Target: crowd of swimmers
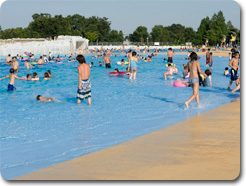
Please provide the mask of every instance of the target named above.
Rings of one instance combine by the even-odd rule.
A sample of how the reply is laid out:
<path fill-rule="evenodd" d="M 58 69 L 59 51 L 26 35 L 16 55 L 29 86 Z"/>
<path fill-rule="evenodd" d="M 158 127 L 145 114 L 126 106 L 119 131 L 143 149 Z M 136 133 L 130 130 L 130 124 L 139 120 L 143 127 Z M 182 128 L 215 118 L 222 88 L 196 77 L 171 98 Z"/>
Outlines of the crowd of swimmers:
<path fill-rule="evenodd" d="M 206 53 L 206 68 L 208 65 L 211 69 L 207 69 L 203 72 L 200 66 L 199 58 L 194 51 L 188 53 L 188 63 L 183 65 L 183 69 L 181 77 L 188 80 L 186 81 L 177 78 L 178 82 L 188 87 L 193 87 L 193 95 L 185 102 L 186 108 L 189 108 L 189 103 L 195 98 L 199 106 L 199 86 L 212 86 L 212 76 L 213 64 L 212 53 L 209 48 Z M 91 68 L 94 67 L 94 62 L 87 64 L 83 55 L 72 54 L 67 58 L 71 61 L 75 61 L 75 56 L 78 63 L 79 61 L 79 66 L 77 67 L 79 80 L 78 84 L 77 97 L 77 103 L 79 104 L 83 99 L 87 99 L 90 106 L 91 102 L 91 85 L 90 78 Z M 129 77 L 129 79 L 136 79 L 138 68 L 139 60 L 143 60 L 145 62 L 151 62 L 153 57 L 157 55 L 157 50 L 146 58 L 138 54 L 137 55 L 138 48 L 134 52 L 130 49 L 126 52 L 127 62 L 123 58 L 121 61 L 121 66 L 126 66 L 126 73 Z M 15 79 L 21 79 L 25 80 L 36 81 L 40 79 L 35 71 L 33 74 L 27 74 L 26 77 L 18 77 L 15 73 L 19 73 L 19 62 L 17 61 L 17 57 L 20 61 L 24 59 L 21 56 L 15 56 L 11 58 L 11 55 L 8 55 L 4 64 L 11 65 L 10 74 L 4 77 L 0 78 L 0 80 L 8 78 L 10 79 L 8 86 L 8 91 L 13 91 L 17 89 L 14 87 Z M 239 60 L 239 52 L 232 48 L 229 58 L 229 67 L 231 67 L 231 71 L 227 66 L 225 69 L 224 75 L 226 76 L 230 75 L 231 79 L 228 88 L 229 90 L 234 80 L 236 83 L 236 88 L 230 92 L 234 92 L 240 89 L 240 75 L 238 78 Z M 173 75 L 178 73 L 178 70 L 173 63 L 174 50 L 170 47 L 167 51 L 167 58 L 168 59 L 164 58 L 164 64 L 166 64 L 168 68 L 166 73 L 164 73 L 164 79 L 167 80 L 167 75 L 171 79 Z M 94 51 L 98 54 L 96 56 L 92 56 L 92 60 L 96 58 L 97 59 L 103 57 L 102 61 L 103 62 L 99 61 L 99 67 L 104 67 L 110 69 L 112 64 L 110 50 L 106 50 L 103 54 L 100 50 L 98 51 Z M 36 65 L 42 65 L 43 63 L 47 63 L 52 60 L 60 60 L 64 59 L 57 56 L 56 58 L 49 53 L 49 57 L 47 59 L 46 55 L 40 56 L 38 60 Z M 36 60 L 33 54 L 31 54 L 28 59 L 24 60 L 25 61 L 24 65 L 28 70 L 36 66 L 29 63 L 30 62 L 36 62 Z M 48 80 L 53 76 L 49 70 L 44 73 L 44 80 Z M 56 98 L 45 98 L 38 94 L 37 100 L 42 101 L 53 100 Z M 117 67 L 114 72 L 120 72 Z"/>

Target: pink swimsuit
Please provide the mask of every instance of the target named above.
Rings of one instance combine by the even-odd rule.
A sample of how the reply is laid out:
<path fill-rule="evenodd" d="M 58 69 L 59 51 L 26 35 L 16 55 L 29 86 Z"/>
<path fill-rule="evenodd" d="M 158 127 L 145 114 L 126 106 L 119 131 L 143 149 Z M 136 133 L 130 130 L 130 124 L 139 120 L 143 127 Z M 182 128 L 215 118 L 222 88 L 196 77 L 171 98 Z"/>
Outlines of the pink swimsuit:
<path fill-rule="evenodd" d="M 169 72 L 171 76 L 173 73 L 173 68 L 169 68 Z"/>

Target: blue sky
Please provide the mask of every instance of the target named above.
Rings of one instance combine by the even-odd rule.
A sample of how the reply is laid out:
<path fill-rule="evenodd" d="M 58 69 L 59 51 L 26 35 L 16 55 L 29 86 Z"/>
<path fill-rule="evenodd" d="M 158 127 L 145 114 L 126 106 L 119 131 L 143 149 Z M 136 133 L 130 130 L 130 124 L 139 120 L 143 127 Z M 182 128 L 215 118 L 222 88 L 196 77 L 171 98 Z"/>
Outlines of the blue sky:
<path fill-rule="evenodd" d="M 227 23 L 230 19 L 235 27 L 240 29 L 240 7 L 235 1 L 229 0 L 192 0 L 146 0 L 71 0 L 41 0 L 7 0 L 2 4 L 0 12 L 0 24 L 3 29 L 19 27 L 27 27 L 32 20 L 31 16 L 35 13 L 49 13 L 53 16 L 61 13 L 64 17 L 68 15 L 79 14 L 88 17 L 92 16 L 107 17 L 111 23 L 111 29 L 122 30 L 125 35 L 131 33 L 139 26 L 146 26 L 150 32 L 153 25 L 159 25 L 168 26 L 174 23 L 177 24 L 181 24 L 187 27 L 191 27 L 196 31 L 200 24 L 201 20 L 207 16 L 210 18 L 216 13 L 221 10 L 223 13 Z"/>

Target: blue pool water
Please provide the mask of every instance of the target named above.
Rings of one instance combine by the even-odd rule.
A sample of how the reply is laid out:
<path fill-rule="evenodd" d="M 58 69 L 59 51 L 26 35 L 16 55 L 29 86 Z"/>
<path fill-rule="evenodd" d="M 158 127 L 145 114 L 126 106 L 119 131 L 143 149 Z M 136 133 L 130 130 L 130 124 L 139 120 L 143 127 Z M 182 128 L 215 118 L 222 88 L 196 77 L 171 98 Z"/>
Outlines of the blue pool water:
<path fill-rule="evenodd" d="M 201 106 L 197 107 L 195 100 L 190 104 L 190 109 L 186 110 L 184 104 L 192 94 L 192 88 L 177 88 L 172 85 L 175 79 L 180 77 L 183 69 L 182 64 L 188 62 L 183 59 L 187 55 L 175 55 L 174 61 L 180 72 L 171 80 L 164 81 L 163 74 L 168 70 L 162 59 L 167 55 L 157 55 L 150 64 L 140 60 L 136 82 L 125 77 L 110 77 L 107 73 L 118 67 L 122 72 L 126 67 L 117 66 L 116 62 L 121 60 L 124 56 L 112 57 L 112 69 L 108 70 L 97 65 L 102 58 L 92 60 L 90 56 L 86 56 L 87 64 L 93 61 L 96 66 L 91 69 L 92 94 L 92 105 L 88 106 L 87 101 L 83 101 L 80 105 L 76 105 L 77 77 L 77 62 L 65 62 L 61 64 L 50 63 L 28 71 L 21 65 L 18 76 L 22 77 L 29 73 L 37 72 L 39 77 L 43 77 L 44 72 L 49 69 L 55 77 L 47 81 L 41 80 L 36 82 L 17 80 L 15 84 L 17 91 L 10 93 L 6 92 L 9 79 L 0 81 L 0 99 L 1 107 L 0 111 L 1 117 L 0 121 L 1 131 L 0 139 L 1 167 L 2 176 L 6 179 L 10 179 L 56 164 L 95 152 L 165 127 L 233 101 L 240 97 L 240 91 L 232 94 L 226 89 L 229 83 L 229 78 L 223 76 L 224 69 L 228 64 L 228 58 L 214 56 L 214 69 L 212 73 L 213 87 L 200 87 L 200 100 Z M 56 97 L 56 102 L 39 103 L 35 100 L 38 94 L 45 96 Z M 0 78 L 8 74 L 9 66 L 0 65 Z M 205 57 L 201 55 L 201 69 L 205 71 Z"/>

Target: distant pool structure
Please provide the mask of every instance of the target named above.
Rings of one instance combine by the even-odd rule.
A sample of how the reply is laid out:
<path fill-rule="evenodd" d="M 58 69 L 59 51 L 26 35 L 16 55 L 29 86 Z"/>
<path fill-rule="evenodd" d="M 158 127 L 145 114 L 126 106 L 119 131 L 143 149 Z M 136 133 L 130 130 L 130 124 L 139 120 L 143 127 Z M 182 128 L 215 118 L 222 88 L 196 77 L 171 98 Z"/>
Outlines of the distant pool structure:
<path fill-rule="evenodd" d="M 227 89 L 230 79 L 222 75 L 229 62 L 228 57 L 219 57 L 213 56 L 214 66 L 212 73 L 213 87 L 200 87 L 200 108 L 195 101 L 191 102 L 189 111 L 185 109 L 184 103 L 192 94 L 192 89 L 174 87 L 173 82 L 182 75 L 183 68 L 182 64 L 187 63 L 186 54 L 174 55 L 174 62 L 179 71 L 178 75 L 174 75 L 173 79 L 165 81 L 163 75 L 168 69 L 162 60 L 168 56 L 159 54 L 149 62 L 139 61 L 137 79 L 130 81 L 127 76 L 121 77 L 112 77 L 107 74 L 117 68 L 121 71 L 125 71 L 126 67 L 119 66 L 116 62 L 126 59 L 123 55 L 111 56 L 112 68 L 109 70 L 98 66 L 102 58 L 92 59 L 92 55 L 85 56 L 87 63 L 95 62 L 91 70 L 92 94 L 92 105 L 88 106 L 87 101 L 83 101 L 80 105 L 76 105 L 76 95 L 78 79 L 76 66 L 79 62 L 69 62 L 65 59 L 62 64 L 49 63 L 27 71 L 21 63 L 19 77 L 23 77 L 28 73 L 37 72 L 41 80 L 36 82 L 30 81 L 16 80 L 15 84 L 17 91 L 10 93 L 6 92 L 9 79 L 1 80 L 0 88 L 1 116 L 0 122 L 1 130 L 1 146 L 0 150 L 1 156 L 1 174 L 6 179 L 12 179 L 25 174 L 53 165 L 92 153 L 126 141 L 151 132 L 171 125 L 228 103 L 240 98 L 240 92 L 230 93 Z M 35 97 L 38 95 L 56 97 L 56 102 L 38 103 Z M 0 78 L 8 74 L 10 66 L 0 65 Z M 42 78 L 47 70 L 51 70 L 51 74 L 56 76 L 45 82 Z M 205 71 L 205 56 L 200 56 L 201 69 Z"/>

